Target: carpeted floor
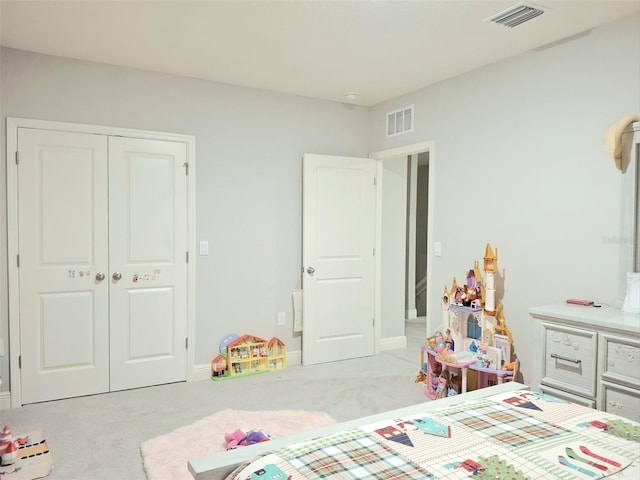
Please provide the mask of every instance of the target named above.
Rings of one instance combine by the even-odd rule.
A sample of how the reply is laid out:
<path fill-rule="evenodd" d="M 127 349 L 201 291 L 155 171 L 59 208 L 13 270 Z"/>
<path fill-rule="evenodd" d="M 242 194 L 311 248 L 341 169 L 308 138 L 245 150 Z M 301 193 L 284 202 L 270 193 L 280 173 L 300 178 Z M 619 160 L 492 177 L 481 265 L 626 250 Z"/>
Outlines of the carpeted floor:
<path fill-rule="evenodd" d="M 145 441 L 167 433 L 225 409 L 252 410 L 304 410 L 325 412 L 338 422 L 426 401 L 421 384 L 414 384 L 420 361 L 420 346 L 426 337 L 424 324 L 408 323 L 406 332 L 408 345 L 406 349 L 385 351 L 376 356 L 313 366 L 290 366 L 281 371 L 218 382 L 209 380 L 165 385 L 23 406 L 17 409 L 0 411 L 0 427 L 9 424 L 14 432 L 43 431 L 51 450 L 55 466 L 47 480 L 146 480 L 139 448 Z"/>
<path fill-rule="evenodd" d="M 260 429 L 274 439 L 336 423 L 327 413 L 298 410 L 260 411 L 247 411 L 227 409 L 206 417 L 192 424 L 179 428 L 168 434 L 156 437 L 143 443 L 141 447 L 144 469 L 149 480 L 193 480 L 187 468 L 187 461 L 191 458 L 201 457 L 226 450 L 225 434 L 240 430 L 244 432 L 254 429 Z"/>

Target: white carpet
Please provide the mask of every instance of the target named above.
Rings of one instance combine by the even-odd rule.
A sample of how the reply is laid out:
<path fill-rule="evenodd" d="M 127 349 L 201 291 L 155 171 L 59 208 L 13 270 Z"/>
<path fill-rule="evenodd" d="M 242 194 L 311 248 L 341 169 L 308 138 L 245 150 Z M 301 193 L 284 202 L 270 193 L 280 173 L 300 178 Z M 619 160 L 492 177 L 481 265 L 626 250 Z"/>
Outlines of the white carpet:
<path fill-rule="evenodd" d="M 187 460 L 208 455 L 226 450 L 225 433 L 231 433 L 238 429 L 245 431 L 253 429 L 261 429 L 274 439 L 336 423 L 334 419 L 324 412 L 315 412 L 299 410 L 264 411 L 248 411 L 227 409 L 217 412 L 190 425 L 179 428 L 170 433 L 146 441 L 141 446 L 144 470 L 149 480 L 193 480 L 187 469 Z"/>

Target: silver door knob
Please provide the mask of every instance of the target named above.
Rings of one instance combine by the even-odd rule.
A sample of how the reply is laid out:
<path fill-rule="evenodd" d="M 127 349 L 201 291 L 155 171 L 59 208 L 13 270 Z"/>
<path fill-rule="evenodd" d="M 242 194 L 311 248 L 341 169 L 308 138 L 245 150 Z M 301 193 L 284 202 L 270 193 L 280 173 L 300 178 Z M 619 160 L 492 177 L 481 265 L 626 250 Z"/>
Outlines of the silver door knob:
<path fill-rule="evenodd" d="M 312 267 L 307 267 L 307 272 L 310 276 L 311 275 L 314 273 L 315 273 L 315 269 Z"/>
<path fill-rule="evenodd" d="M 114 272 L 112 276 L 113 280 L 117 281 L 121 279 L 122 278 L 122 274 L 118 272 Z"/>
<path fill-rule="evenodd" d="M 95 279 L 100 282 L 101 280 L 102 282 L 105 278 L 105 274 L 101 272 L 95 275 Z"/>

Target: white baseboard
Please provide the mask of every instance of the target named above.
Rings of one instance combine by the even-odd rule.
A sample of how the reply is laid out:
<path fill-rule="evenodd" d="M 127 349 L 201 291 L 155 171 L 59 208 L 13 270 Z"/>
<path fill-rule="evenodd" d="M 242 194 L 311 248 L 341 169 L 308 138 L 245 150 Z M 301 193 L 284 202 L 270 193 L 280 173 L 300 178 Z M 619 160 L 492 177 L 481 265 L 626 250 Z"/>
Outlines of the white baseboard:
<path fill-rule="evenodd" d="M 397 337 L 392 337 L 382 338 L 380 341 L 380 351 L 382 351 L 407 348 L 407 341 L 406 336 L 399 336 Z"/>
<path fill-rule="evenodd" d="M 302 354 L 301 350 L 297 350 L 299 351 L 287 352 L 287 365 L 293 366 L 297 366 L 302 364 Z"/>
<path fill-rule="evenodd" d="M 203 364 L 195 365 L 192 370 L 188 377 L 187 381 L 197 381 L 210 379 L 212 374 L 211 371 L 211 364 L 207 363 L 208 364 Z M 292 352 L 287 352 L 287 365 L 292 366 L 297 365 L 301 365 L 301 351 L 294 351 Z"/>
<path fill-rule="evenodd" d="M 212 375 L 211 364 L 207 362 L 207 364 L 194 365 L 193 369 L 187 379 L 188 382 L 210 379 Z"/>
<path fill-rule="evenodd" d="M 413 319 L 419 316 L 416 308 L 412 308 L 414 309 L 409 309 L 405 310 L 405 319 Z"/>
<path fill-rule="evenodd" d="M 0 410 L 6 410 L 11 408 L 11 395 L 9 391 L 2 391 L 4 392 L 0 392 Z"/>

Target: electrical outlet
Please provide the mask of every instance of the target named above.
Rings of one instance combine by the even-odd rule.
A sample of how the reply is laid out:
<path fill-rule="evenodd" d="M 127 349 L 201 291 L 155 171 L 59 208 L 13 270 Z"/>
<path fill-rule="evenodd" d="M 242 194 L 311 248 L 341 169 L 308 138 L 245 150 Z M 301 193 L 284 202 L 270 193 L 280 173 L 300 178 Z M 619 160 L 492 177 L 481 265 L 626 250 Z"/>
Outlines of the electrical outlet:
<path fill-rule="evenodd" d="M 280 326 L 284 326 L 286 323 L 286 316 L 285 312 L 278 312 L 277 319 L 277 325 Z"/>

